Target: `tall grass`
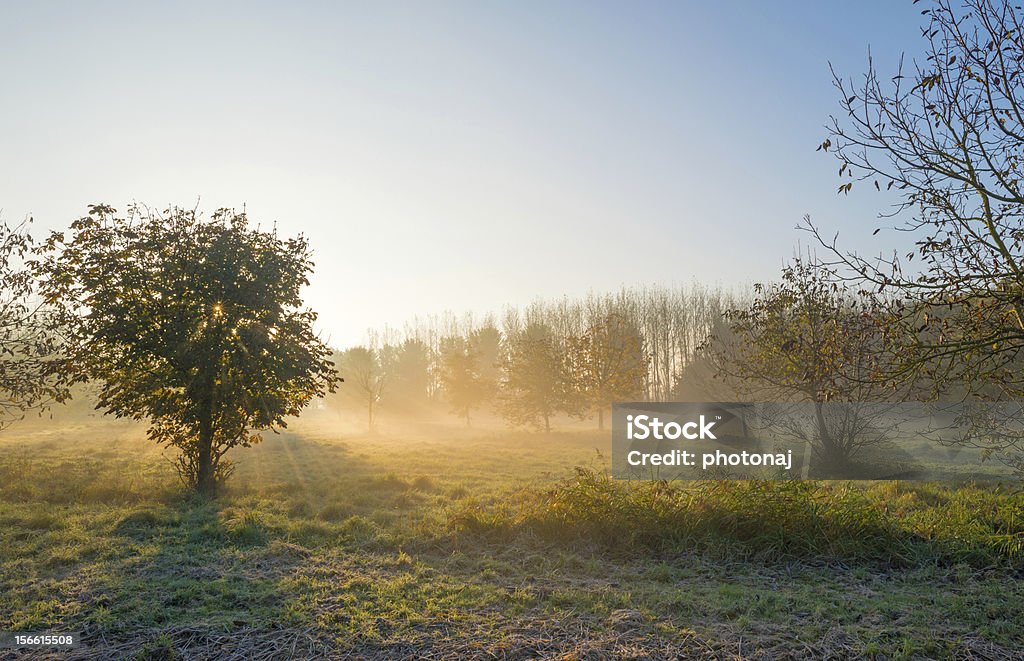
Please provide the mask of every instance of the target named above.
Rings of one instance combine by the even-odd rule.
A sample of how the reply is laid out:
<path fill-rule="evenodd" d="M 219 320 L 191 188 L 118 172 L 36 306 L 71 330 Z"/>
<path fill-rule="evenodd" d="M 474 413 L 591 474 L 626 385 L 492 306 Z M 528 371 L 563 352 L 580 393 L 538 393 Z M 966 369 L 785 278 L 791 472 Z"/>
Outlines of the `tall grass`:
<path fill-rule="evenodd" d="M 628 482 L 614 480 L 602 471 L 580 467 L 574 476 L 551 489 L 491 508 L 467 507 L 455 513 L 451 523 L 462 531 L 505 540 L 522 535 L 533 535 L 545 541 L 574 545 L 591 545 L 613 552 L 666 554 L 692 552 L 749 560 L 822 559 L 860 561 L 896 566 L 966 563 L 976 567 L 995 565 L 1024 569 L 1024 494 L 967 486 L 952 488 L 891 482 L 863 484 L 844 482 L 709 481 L 696 483 Z"/>

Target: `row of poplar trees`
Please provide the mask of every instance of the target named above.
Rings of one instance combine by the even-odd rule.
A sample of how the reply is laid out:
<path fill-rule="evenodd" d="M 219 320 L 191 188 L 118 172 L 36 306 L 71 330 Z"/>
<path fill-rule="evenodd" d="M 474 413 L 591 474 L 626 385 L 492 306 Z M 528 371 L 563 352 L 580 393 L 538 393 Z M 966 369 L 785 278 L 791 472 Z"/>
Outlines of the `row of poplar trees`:
<path fill-rule="evenodd" d="M 703 340 L 737 299 L 730 291 L 696 286 L 626 289 L 614 294 L 536 303 L 523 308 L 509 307 L 500 315 L 481 318 L 445 316 L 414 320 L 400 331 L 391 329 L 370 333 L 366 344 L 336 353 L 336 362 L 347 384 L 333 400 L 334 405 L 365 411 L 367 427 L 373 428 L 381 409 L 397 415 L 414 416 L 441 406 L 470 424 L 476 414 L 498 414 L 512 425 L 547 430 L 558 415 L 592 419 L 603 429 L 612 401 L 663 400 L 676 396 L 679 376 L 695 356 Z"/>

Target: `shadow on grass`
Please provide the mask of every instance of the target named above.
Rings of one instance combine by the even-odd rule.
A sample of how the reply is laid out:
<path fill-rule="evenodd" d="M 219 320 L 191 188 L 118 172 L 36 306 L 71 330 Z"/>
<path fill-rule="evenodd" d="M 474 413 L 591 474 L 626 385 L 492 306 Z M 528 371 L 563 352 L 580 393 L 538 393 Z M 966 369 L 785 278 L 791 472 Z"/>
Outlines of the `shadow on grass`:
<path fill-rule="evenodd" d="M 278 622 L 286 599 L 280 592 L 280 581 L 310 556 L 307 548 L 285 540 L 289 536 L 271 517 L 257 510 L 181 495 L 167 503 L 133 510 L 122 516 L 109 528 L 113 543 L 119 550 L 119 557 L 107 563 L 106 570 L 83 597 L 81 630 L 85 647 L 126 658 L 176 658 L 160 655 L 182 645 L 180 639 L 172 646 L 166 632 L 173 629 L 213 632 L 226 632 L 248 627 L 271 628 Z M 117 648 L 108 647 L 117 640 Z"/>
<path fill-rule="evenodd" d="M 311 615 L 302 608 L 308 583 L 297 583 L 296 575 L 323 556 L 349 556 L 372 565 L 378 562 L 388 566 L 399 555 L 391 524 L 418 512 L 436 486 L 428 476 L 404 476 L 380 472 L 381 465 L 356 456 L 345 443 L 316 441 L 287 433 L 271 437 L 258 447 L 238 454 L 238 471 L 217 499 L 205 500 L 177 488 L 125 506 L 105 528 L 117 552 L 83 600 L 89 605 L 81 610 L 87 630 L 96 641 L 101 634 L 122 640 L 132 632 L 161 632 L 184 627 L 200 627 L 207 632 L 300 625 L 308 628 Z M 314 588 L 330 593 L 338 587 L 332 583 Z"/>

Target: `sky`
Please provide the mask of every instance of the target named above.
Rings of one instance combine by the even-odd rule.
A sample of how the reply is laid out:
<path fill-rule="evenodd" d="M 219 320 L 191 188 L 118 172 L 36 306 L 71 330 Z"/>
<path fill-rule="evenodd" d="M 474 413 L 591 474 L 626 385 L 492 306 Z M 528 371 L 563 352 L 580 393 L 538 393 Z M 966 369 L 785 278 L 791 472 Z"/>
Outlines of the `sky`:
<path fill-rule="evenodd" d="M 200 206 L 203 210 L 244 206 L 252 220 L 310 238 L 317 267 L 306 295 L 324 337 L 338 348 L 359 343 L 367 330 L 445 311 L 482 313 L 535 300 L 617 290 L 623 286 L 701 282 L 731 286 L 772 279 L 808 236 L 794 229 L 805 214 L 854 249 L 878 252 L 901 240 L 892 232 L 870 238 L 877 214 L 893 201 L 865 187 L 838 196 L 837 161 L 814 148 L 827 136 L 823 125 L 839 110 L 828 62 L 847 77 L 864 74 L 869 47 L 882 72 L 895 70 L 900 54 L 920 52 L 920 7 L 907 0 L 744 2 L 492 2 L 47 2 L 0 2 L 0 214 L 10 222 L 32 215 L 36 233 L 64 228 L 92 203 Z"/>

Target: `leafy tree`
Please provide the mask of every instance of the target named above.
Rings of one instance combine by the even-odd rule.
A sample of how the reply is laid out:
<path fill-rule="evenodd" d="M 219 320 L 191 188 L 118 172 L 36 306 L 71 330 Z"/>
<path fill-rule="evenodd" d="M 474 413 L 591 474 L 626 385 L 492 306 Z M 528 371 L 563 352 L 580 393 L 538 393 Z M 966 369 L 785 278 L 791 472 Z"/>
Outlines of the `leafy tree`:
<path fill-rule="evenodd" d="M 108 205 L 93 205 L 86 216 L 72 223 L 69 235 L 54 232 L 45 243 L 36 266 L 47 303 L 60 306 L 68 332 L 68 362 L 73 380 L 93 379 L 100 383 L 99 407 L 119 417 L 150 420 L 149 438 L 180 449 L 179 470 L 185 480 L 204 494 L 212 494 L 231 469 L 224 453 L 236 446 L 247 447 L 261 439 L 256 431 L 286 426 L 285 417 L 297 415 L 311 399 L 333 389 L 336 381 L 329 350 L 312 331 L 316 313 L 302 307 L 301 291 L 313 266 L 305 238 L 286 239 L 251 226 L 245 214 L 221 208 L 207 220 L 194 210 L 173 207 L 160 213 L 133 205 L 124 216 Z"/>
<path fill-rule="evenodd" d="M 736 341 L 728 321 L 724 316 L 713 324 L 704 341 L 694 353 L 692 357 L 679 372 L 671 394 L 672 399 L 685 402 L 723 402 L 740 401 L 749 395 L 742 381 L 731 377 L 720 369 L 720 353 L 723 347 L 734 347 Z"/>
<path fill-rule="evenodd" d="M 25 262 L 30 258 L 34 245 L 27 228 L 28 222 L 13 226 L 0 221 L 0 430 L 29 411 L 42 411 L 50 402 L 61 402 L 69 398 L 69 391 L 58 379 L 59 370 L 54 369 L 59 363 L 60 335 L 53 312 L 41 306 L 36 294 L 36 280 Z"/>
<path fill-rule="evenodd" d="M 373 432 L 376 424 L 378 406 L 389 380 L 381 360 L 381 351 L 361 346 L 357 346 L 349 349 L 342 353 L 339 365 L 340 371 L 347 383 L 351 384 L 367 408 L 367 428 L 369 432 Z"/>
<path fill-rule="evenodd" d="M 644 396 L 649 363 L 645 350 L 643 337 L 635 326 L 622 316 L 615 314 L 609 314 L 589 327 L 583 335 L 568 338 L 568 354 L 575 384 L 581 395 L 586 406 L 597 412 L 599 429 L 604 430 L 604 411 L 615 401 L 627 401 L 639 399 Z"/>
<path fill-rule="evenodd" d="M 472 340 L 457 336 L 443 339 L 441 345 L 441 382 L 453 412 L 457 413 L 468 426 L 470 422 L 471 411 L 477 408 L 491 396 L 489 384 L 485 380 L 482 369 L 481 353 Z"/>
<path fill-rule="evenodd" d="M 564 349 L 546 328 L 533 325 L 511 340 L 504 366 L 505 376 L 502 386 L 502 398 L 499 403 L 500 411 L 505 418 L 515 425 L 531 427 L 549 432 L 551 428 L 550 419 L 560 411 L 574 416 L 580 414 L 580 402 L 574 390 L 567 358 Z"/>
<path fill-rule="evenodd" d="M 480 380 L 488 395 L 488 399 L 492 397 L 501 377 L 502 346 L 503 342 L 501 333 L 492 321 L 488 320 L 482 326 L 471 331 L 468 337 L 469 345 L 478 356 L 478 365 Z"/>
<path fill-rule="evenodd" d="M 812 404 L 814 432 L 802 439 L 811 442 L 815 455 L 829 467 L 843 467 L 861 448 L 886 441 L 883 435 L 863 432 L 871 427 L 869 418 L 879 418 L 884 409 L 854 406 L 828 406 L 833 402 L 852 404 L 869 403 L 893 396 L 881 389 L 874 376 L 884 367 L 879 363 L 882 341 L 876 322 L 878 311 L 836 284 L 830 274 L 818 265 L 797 259 L 784 269 L 781 282 L 768 285 L 755 284 L 755 298 L 750 306 L 728 312 L 728 333 L 712 336 L 705 347 L 721 375 L 757 400 L 782 403 L 791 402 Z M 780 416 L 779 424 L 794 432 L 792 412 Z M 858 413 L 862 418 L 850 420 L 849 412 Z"/>
<path fill-rule="evenodd" d="M 427 406 L 430 386 L 431 351 L 423 341 L 413 338 L 409 338 L 392 348 L 389 369 L 384 369 L 391 374 L 390 383 L 382 396 L 387 396 L 386 407 L 408 412 L 419 412 Z"/>

